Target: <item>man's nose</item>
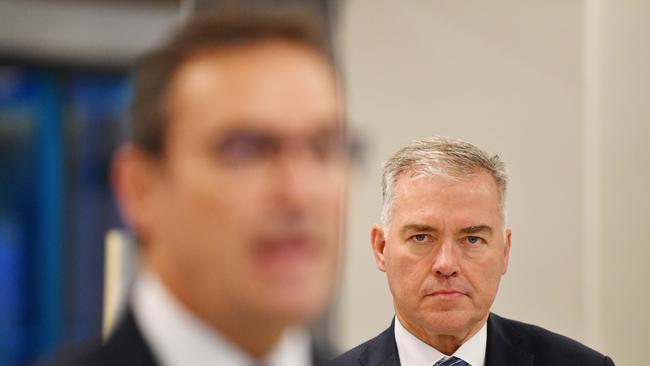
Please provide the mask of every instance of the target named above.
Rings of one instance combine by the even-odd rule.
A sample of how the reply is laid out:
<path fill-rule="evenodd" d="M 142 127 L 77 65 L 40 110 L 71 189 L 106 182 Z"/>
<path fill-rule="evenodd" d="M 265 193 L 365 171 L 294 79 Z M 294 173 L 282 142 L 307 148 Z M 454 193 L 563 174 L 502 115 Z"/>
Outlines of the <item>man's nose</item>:
<path fill-rule="evenodd" d="M 285 199 L 295 204 L 304 204 L 314 199 L 323 183 L 323 175 L 321 171 L 324 167 L 319 167 L 318 163 L 311 153 L 307 146 L 298 144 L 293 146 L 282 153 L 280 159 L 280 165 L 279 174 L 281 175 L 280 180 L 282 185 L 281 190 Z"/>
<path fill-rule="evenodd" d="M 445 277 L 452 277 L 457 275 L 459 268 L 458 247 L 451 238 L 442 242 L 435 256 L 432 267 L 432 271 L 436 276 Z"/>

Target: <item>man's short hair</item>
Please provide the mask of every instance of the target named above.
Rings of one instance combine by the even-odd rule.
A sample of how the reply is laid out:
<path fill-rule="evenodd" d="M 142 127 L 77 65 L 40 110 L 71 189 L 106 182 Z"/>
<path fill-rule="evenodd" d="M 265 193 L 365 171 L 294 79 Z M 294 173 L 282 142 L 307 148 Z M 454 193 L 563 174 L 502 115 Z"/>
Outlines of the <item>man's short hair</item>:
<path fill-rule="evenodd" d="M 500 193 L 500 202 L 502 217 L 505 226 L 505 205 L 506 189 L 508 177 L 505 165 L 498 155 L 489 153 L 468 142 L 447 137 L 436 136 L 431 138 L 413 141 L 405 147 L 399 150 L 384 164 L 382 176 L 382 199 L 383 203 L 381 217 L 382 224 L 387 228 L 390 220 L 395 185 L 401 176 L 407 175 L 413 178 L 424 176 L 441 177 L 458 180 L 465 180 L 482 171 L 487 172 L 493 177 Z"/>
<path fill-rule="evenodd" d="M 276 9 L 253 7 L 231 7 L 219 7 L 209 14 L 195 17 L 176 32 L 170 40 L 161 47 L 146 55 L 138 63 L 133 102 L 131 107 L 132 141 L 134 145 L 156 157 L 163 157 L 165 133 L 168 116 L 166 108 L 170 85 L 178 70 L 189 58 L 203 51 L 233 50 L 272 40 L 288 41 L 310 48 L 319 53 L 334 70 L 334 62 L 329 41 L 321 18 L 309 9 L 301 7 L 283 7 Z"/>

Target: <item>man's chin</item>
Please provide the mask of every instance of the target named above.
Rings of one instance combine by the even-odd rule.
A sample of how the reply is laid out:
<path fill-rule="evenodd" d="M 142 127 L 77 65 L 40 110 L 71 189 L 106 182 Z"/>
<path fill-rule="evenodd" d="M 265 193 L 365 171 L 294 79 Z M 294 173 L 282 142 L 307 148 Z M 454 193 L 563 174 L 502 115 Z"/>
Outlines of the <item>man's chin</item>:
<path fill-rule="evenodd" d="M 264 313 L 270 318 L 281 319 L 285 322 L 294 324 L 299 323 L 307 323 L 318 317 L 325 309 L 328 303 L 328 295 L 322 292 L 294 289 L 281 289 L 278 291 L 269 293 L 265 291 L 265 295 L 266 300 L 259 302 L 262 307 L 260 311 Z"/>
<path fill-rule="evenodd" d="M 300 326 L 308 324 L 312 322 L 319 317 L 322 312 L 322 307 L 306 306 L 299 304 L 272 304 L 264 310 L 265 317 L 275 322 L 280 322 L 287 326 Z"/>
<path fill-rule="evenodd" d="M 447 310 L 443 311 L 435 311 L 426 315 L 426 322 L 428 325 L 429 329 L 434 330 L 435 333 L 440 334 L 456 336 L 463 336 L 472 326 L 472 322 L 470 316 L 466 311 L 460 310 Z"/>

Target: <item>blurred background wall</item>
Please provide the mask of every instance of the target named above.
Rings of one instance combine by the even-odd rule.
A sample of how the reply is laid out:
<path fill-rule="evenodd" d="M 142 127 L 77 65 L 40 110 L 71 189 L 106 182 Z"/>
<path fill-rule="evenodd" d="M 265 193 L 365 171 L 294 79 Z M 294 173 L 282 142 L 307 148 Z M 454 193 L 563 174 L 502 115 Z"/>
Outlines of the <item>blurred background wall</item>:
<path fill-rule="evenodd" d="M 82 343 L 100 338 L 103 308 L 104 240 L 107 230 L 122 225 L 108 185 L 108 169 L 114 148 L 125 139 L 131 90 L 130 66 L 136 56 L 156 44 L 181 17 L 178 4 L 168 1 L 127 2 L 103 1 L 29 1 L 0 1 L 0 365 L 24 365 L 48 356 L 61 347 L 78 348 Z"/>
<path fill-rule="evenodd" d="M 349 221 L 339 295 L 321 328 L 342 351 L 374 336 L 387 327 L 394 312 L 384 275 L 376 269 L 370 250 L 369 229 L 378 220 L 380 207 L 379 188 L 381 164 L 392 152 L 412 140 L 438 134 L 462 138 L 502 155 L 511 173 L 507 212 L 514 235 L 509 272 L 504 278 L 494 311 L 504 316 L 535 323 L 577 339 L 614 357 L 619 365 L 645 363 L 642 340 L 650 324 L 650 284 L 650 248 L 639 229 L 650 227 L 650 110 L 650 2 L 642 0 L 496 1 L 444 0 L 309 0 L 328 20 L 345 76 L 351 126 L 368 147 L 352 181 Z M 63 343 L 75 345 L 101 335 L 104 236 L 107 229 L 120 225 L 107 182 L 107 169 L 113 148 L 124 139 L 131 85 L 129 71 L 134 58 L 157 43 L 179 21 L 220 1 L 142 0 L 135 1 L 3 0 L 0 9 L 0 365 L 20 364 L 42 357 Z M 275 6 L 292 0 L 246 0 L 261 6 Z"/>
<path fill-rule="evenodd" d="M 644 363 L 643 334 L 650 326 L 649 304 L 650 248 L 636 230 L 650 226 L 650 104 L 648 98 L 650 94 L 650 2 L 629 0 L 543 1 L 387 1 L 354 0 L 342 3 L 338 42 L 346 75 L 351 123 L 368 141 L 367 159 L 354 181 L 342 286 L 338 307 L 338 334 L 342 348 L 348 348 L 375 335 L 387 327 L 394 312 L 384 274 L 376 269 L 370 250 L 369 227 L 378 221 L 380 206 L 380 167 L 392 152 L 413 139 L 439 134 L 465 139 L 501 155 L 509 167 L 508 221 L 514 232 L 509 272 L 504 278 L 493 310 L 504 316 L 535 323 L 577 339 L 608 354 L 620 365 Z"/>

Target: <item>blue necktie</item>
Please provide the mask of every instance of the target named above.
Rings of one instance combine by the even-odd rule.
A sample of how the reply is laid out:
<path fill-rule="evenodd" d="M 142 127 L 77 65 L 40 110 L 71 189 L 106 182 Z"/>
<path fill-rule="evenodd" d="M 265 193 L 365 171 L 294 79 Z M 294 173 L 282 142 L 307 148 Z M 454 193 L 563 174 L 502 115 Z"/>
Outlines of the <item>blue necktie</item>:
<path fill-rule="evenodd" d="M 459 358 L 456 357 L 452 357 L 448 359 L 443 361 L 443 360 L 439 361 L 433 365 L 436 366 L 470 366 L 468 363 Z"/>

